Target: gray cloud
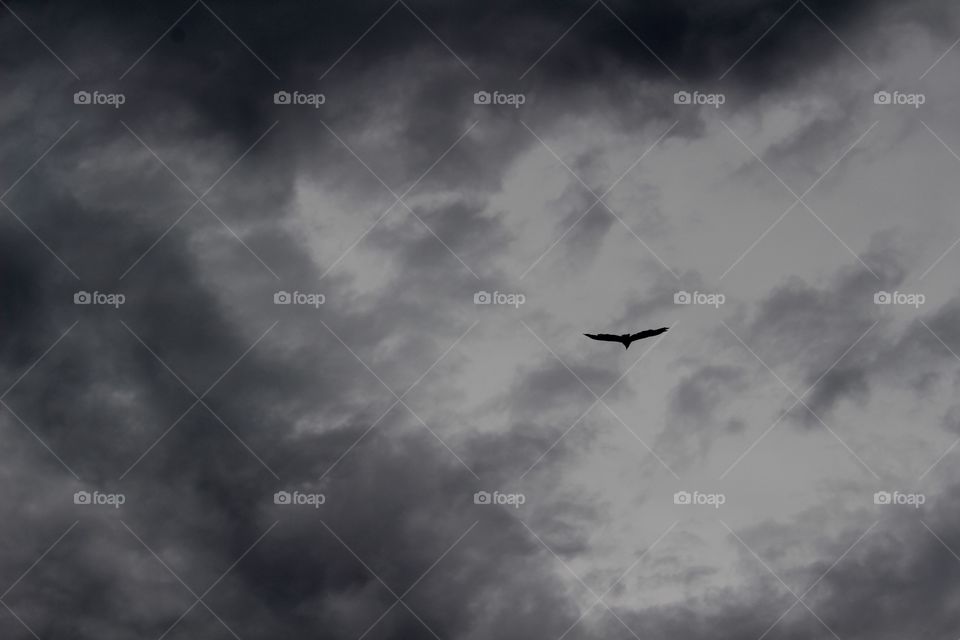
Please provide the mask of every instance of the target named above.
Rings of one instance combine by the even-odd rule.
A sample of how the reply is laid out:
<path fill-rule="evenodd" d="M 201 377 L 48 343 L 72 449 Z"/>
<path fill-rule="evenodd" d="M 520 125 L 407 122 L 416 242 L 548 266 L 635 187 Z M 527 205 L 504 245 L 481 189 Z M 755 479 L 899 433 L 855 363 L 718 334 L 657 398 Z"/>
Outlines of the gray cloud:
<path fill-rule="evenodd" d="M 679 147 L 711 136 L 710 116 L 677 114 L 669 96 L 689 83 L 711 86 L 791 5 L 753 0 L 718 6 L 597 4 L 522 80 L 519 76 L 591 5 L 399 3 L 324 78 L 320 78 L 389 5 L 196 4 L 166 33 L 188 6 L 9 5 L 46 46 L 7 11 L 0 32 L 6 95 L 0 102 L 0 168 L 12 187 L 0 212 L 0 368 L 5 378 L 1 565 L 9 579 L 2 636 L 53 638 L 292 636 L 367 637 L 559 638 L 594 600 L 571 572 L 590 585 L 621 573 L 674 517 L 658 503 L 677 489 L 645 449 L 648 442 L 687 478 L 749 435 L 763 411 L 741 400 L 757 382 L 742 362 L 720 362 L 726 347 L 699 345 L 717 334 L 681 317 L 673 353 L 661 347 L 630 372 L 642 349 L 605 350 L 581 341 L 582 330 L 616 330 L 681 316 L 671 299 L 679 286 L 706 288 L 717 274 L 676 262 L 679 283 L 600 205 L 521 283 L 518 274 L 579 218 L 594 199 L 519 122 L 523 118 L 598 195 L 618 176 L 617 144 L 652 141 L 678 118 L 682 123 L 660 148 L 680 173 Z M 810 385 L 877 319 L 872 290 L 905 286 L 914 275 L 912 255 L 880 232 L 863 256 L 880 281 L 852 260 L 823 282 L 799 275 L 737 302 L 728 320 L 773 368 Z M 612 591 L 614 613 L 583 620 L 567 636 L 651 634 L 690 638 L 759 636 L 791 599 L 720 529 L 733 570 L 684 557 L 695 535 L 665 549 L 655 578 L 634 577 Z M 824 579 L 814 606 L 842 638 L 948 632 L 954 626 L 952 557 L 915 518 L 897 515 Z M 952 13 L 932 3 L 916 10 L 862 1 L 797 5 L 731 72 L 725 88 L 749 112 L 834 63 L 857 64 L 812 13 L 879 63 L 890 53 L 868 39 L 873 27 L 912 20 L 931 43 Z M 865 412 L 881 388 L 925 397 L 949 431 L 954 413 L 940 404 L 954 361 L 918 318 L 948 345 L 958 345 L 955 292 L 949 290 L 932 309 L 893 328 L 881 327 L 820 381 L 807 403 L 824 417 L 853 400 Z M 830 519 L 831 530 L 789 559 L 783 550 L 800 542 L 789 526 L 811 520 L 811 511 L 744 517 L 744 540 L 793 578 L 816 578 L 865 526 L 864 509 L 831 505 L 812 515 Z M 615 207 L 630 228 L 668 254 L 686 228 L 664 202 L 672 186 L 642 164 L 624 182 Z M 793 175 L 810 171 L 852 119 L 819 112 L 811 125 L 790 128 L 767 153 Z M 511 181 L 542 170 L 570 181 L 554 189 L 538 176 L 525 190 L 548 200 L 545 219 L 496 199 Z M 923 521 L 957 549 L 951 479 L 931 490 Z M 531 102 L 516 113 L 473 105 L 472 93 L 481 88 L 526 92 Z M 319 110 L 272 104 L 277 89 L 322 90 L 329 101 Z M 470 305 L 476 290 L 523 291 L 530 302 L 518 309 Z M 128 102 L 119 110 L 71 104 L 74 90 L 123 91 Z M 634 594 L 679 585 L 698 595 L 649 608 Z M 272 504 L 281 489 L 325 494 L 320 509 Z M 123 508 L 72 504 L 80 490 L 124 493 Z M 123 293 L 121 308 L 72 304 L 77 290 Z M 524 493 L 524 508 L 473 504 L 480 490 Z M 280 289 L 325 294 L 322 307 L 271 304 Z M 788 618 L 781 631 L 795 636 L 823 631 L 809 620 Z M 577 378 L 605 399 L 564 436 L 595 399 Z M 405 201 L 370 228 L 424 171 Z M 81 77 L 76 81 L 45 46 Z M 767 192 L 743 181 L 760 200 Z"/>

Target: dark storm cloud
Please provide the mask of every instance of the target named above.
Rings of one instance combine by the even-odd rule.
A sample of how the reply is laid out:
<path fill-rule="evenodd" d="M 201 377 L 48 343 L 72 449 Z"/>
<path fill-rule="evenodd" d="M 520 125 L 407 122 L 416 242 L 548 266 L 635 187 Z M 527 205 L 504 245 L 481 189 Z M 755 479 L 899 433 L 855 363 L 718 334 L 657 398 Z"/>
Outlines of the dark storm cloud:
<path fill-rule="evenodd" d="M 817 414 L 830 409 L 842 398 L 849 396 L 862 398 L 868 389 L 868 373 L 877 361 L 877 352 L 883 350 L 882 327 L 875 335 L 871 328 L 878 319 L 878 307 L 874 303 L 874 292 L 895 289 L 903 282 L 905 271 L 898 263 L 895 252 L 884 240 L 876 240 L 862 258 L 880 277 L 879 281 L 859 263 L 845 265 L 826 283 L 811 284 L 796 276 L 774 289 L 759 305 L 743 341 L 799 395 L 810 389 L 810 395 L 803 400 Z M 795 414 L 809 424 L 816 419 L 805 409 Z M 758 375 L 769 375 L 765 370 Z"/>
<path fill-rule="evenodd" d="M 114 132 L 61 143 L 51 161 L 21 184 L 10 201 L 58 256 L 83 276 L 78 283 L 10 217 L 4 218 L 4 353 L 8 381 L 25 371 L 79 313 L 70 301 L 74 289 L 119 287 L 128 297 L 123 310 L 80 309 L 80 323 L 5 400 L 83 482 L 77 484 L 8 412 L 3 423 L 26 455 L 24 464 L 7 468 L 12 477 L 36 490 L 50 473 L 62 478 L 39 506 L 32 500 L 6 501 L 7 520 L 36 533 L 3 557 L 5 573 L 16 577 L 77 517 L 84 521 L 7 601 L 42 638 L 81 634 L 112 639 L 134 633 L 158 638 L 192 602 L 188 592 L 112 517 L 100 523 L 70 506 L 71 492 L 81 488 L 122 491 L 130 500 L 123 519 L 198 594 L 214 581 L 281 515 L 270 505 L 274 489 L 315 487 L 331 496 L 324 518 L 400 594 L 470 526 L 476 483 L 452 456 L 399 406 L 336 466 L 323 487 L 315 483 L 377 418 L 393 399 L 335 337 L 302 312 L 281 318 L 283 326 L 231 370 L 204 402 L 181 417 L 194 399 L 149 351 L 153 350 L 198 394 L 218 379 L 271 323 L 260 312 L 270 300 L 270 276 L 201 209 L 165 238 L 122 284 L 116 279 L 184 209 L 178 184 L 135 145 L 124 148 L 129 157 L 146 159 L 113 173 L 92 172 L 103 188 L 79 202 L 68 193 L 82 186 L 60 169 L 91 161 L 84 142 L 128 139 L 118 127 Z M 211 596 L 211 607 L 246 637 L 334 629 L 338 637 L 355 638 L 394 601 L 387 590 L 314 518 L 284 523 L 272 541 L 247 558 Z M 512 619 L 505 637 L 545 625 L 530 607 L 551 611 L 558 636 L 566 605 L 561 590 L 548 588 L 530 537 L 514 520 L 510 526 L 475 536 L 467 556 L 450 555 L 447 574 L 422 584 L 409 600 L 430 627 L 448 636 Z M 323 310 L 322 319 L 390 380 L 395 366 L 408 384 L 442 352 L 428 305 L 407 303 L 385 316 L 380 307 L 364 313 Z M 366 346 L 382 338 L 403 313 L 421 331 L 407 333 L 421 348 L 403 358 L 405 365 L 379 363 Z M 145 201 L 177 203 L 140 226 L 135 210 L 96 204 L 124 201 L 135 184 Z M 381 623 L 379 637 L 416 637 L 430 634 L 411 614 L 395 614 Z M 180 173 L 189 174 L 191 157 L 170 141 L 180 133 L 142 127 L 162 141 L 156 148 Z M 272 237 L 286 273 L 306 273 L 300 246 L 289 237 Z M 208 637 L 225 631 L 201 608 L 178 624 L 177 632 Z M 236 214 L 249 195 L 269 200 L 272 194 L 248 193 L 241 183 L 213 207 Z M 221 172 L 237 154 L 234 145 L 206 152 Z M 467 593 L 487 594 L 484 613 L 464 612 Z M 247 286 L 231 290 L 223 274 L 245 275 Z M 465 516 L 440 525 L 436 516 L 452 507 Z M 364 533 L 397 531 L 385 553 L 382 536 Z M 129 468 L 176 421 L 176 425 L 138 464 Z M 519 596 L 501 599 L 513 580 Z M 8 638 L 24 631 L 10 618 Z M 244 160 L 262 166 L 266 159 L 253 154 Z M 410 282 L 420 268 L 404 264 Z M 327 292 L 335 300 L 338 287 L 331 281 Z M 397 436 L 403 425 L 415 433 Z M 385 446 L 382 430 L 394 434 Z M 188 136 L 181 149 L 196 145 Z M 266 243 L 247 240 L 262 251 Z"/>
<path fill-rule="evenodd" d="M 874 304 L 874 294 L 879 291 L 894 291 L 903 287 L 907 271 L 900 263 L 898 247 L 885 236 L 875 239 L 863 258 L 880 276 L 879 281 L 857 263 L 842 268 L 830 281 L 820 284 L 809 284 L 796 278 L 775 289 L 760 304 L 745 342 L 800 395 L 811 389 L 804 401 L 818 416 L 832 409 L 842 400 L 848 399 L 863 404 L 876 383 L 909 385 L 919 396 L 955 362 L 948 346 L 960 343 L 960 335 L 956 330 L 959 307 L 955 298 L 931 309 L 920 308 L 921 317 L 896 330 L 882 314 L 886 307 Z M 816 418 L 805 408 L 794 413 L 808 425 L 816 424 Z"/>
<path fill-rule="evenodd" d="M 807 527 L 779 531 L 777 536 L 761 536 L 759 531 L 741 531 L 737 533 L 760 560 L 742 545 L 742 569 L 750 586 L 744 591 L 723 590 L 713 594 L 696 615 L 680 607 L 629 614 L 623 617 L 638 635 L 672 635 L 691 639 L 708 638 L 758 637 L 768 630 L 773 637 L 806 637 L 832 632 L 842 638 L 894 638 L 908 619 L 924 632 L 935 634 L 949 633 L 958 623 L 956 610 L 950 604 L 956 596 L 956 577 L 960 571 L 960 564 L 947 547 L 956 549 L 956 536 L 943 534 L 957 529 L 955 513 L 948 505 L 956 502 L 954 484 L 943 501 L 934 510 L 938 514 L 933 520 L 924 515 L 925 527 L 917 518 L 902 511 L 845 529 L 819 545 L 820 562 L 790 566 L 790 555 L 783 550 L 811 543 Z M 798 595 L 810 590 L 803 600 L 814 614 L 798 603 L 779 623 L 777 618 L 796 602 L 785 586 L 766 570 L 764 562 Z M 808 514 L 811 523 L 821 523 L 829 514 L 821 512 Z M 766 548 L 757 541 L 776 538 L 775 548 Z"/>
<path fill-rule="evenodd" d="M 897 621 L 909 617 L 928 633 L 941 633 L 957 624 L 957 615 L 949 603 L 956 595 L 955 581 L 960 565 L 949 549 L 956 549 L 956 520 L 952 506 L 956 503 L 956 485 L 951 482 L 942 496 L 920 519 L 901 511 L 879 518 L 876 525 L 824 579 L 811 593 L 809 604 L 840 637 L 888 637 Z M 824 558 L 838 558 L 870 525 L 869 521 L 859 530 L 846 531 L 832 543 L 833 551 L 824 554 Z M 830 567 L 832 560 L 807 568 L 806 584 L 810 584 Z"/>
<path fill-rule="evenodd" d="M 330 303 L 319 310 L 271 307 L 274 289 L 312 286 L 338 255 L 314 255 L 307 241 L 285 227 L 298 173 L 342 191 L 364 216 L 389 195 L 312 113 L 280 110 L 271 102 L 274 90 L 316 87 L 330 95 L 321 117 L 398 193 L 442 155 L 473 120 L 475 80 L 400 4 L 322 81 L 318 78 L 389 5 L 282 3 L 198 4 L 135 65 L 131 65 L 190 5 L 105 3 L 90 5 L 12 3 L 11 7 L 79 74 L 75 81 L 19 23 L 3 14 L 3 84 L 14 88 L 2 111 L 4 185 L 14 181 L 75 119 L 81 122 L 5 199 L 54 255 L 6 211 L 0 211 L 0 348 L 4 378 L 11 386 L 75 320 L 79 323 L 4 399 L 4 539 L 0 563 L 12 583 L 75 519 L 82 522 L 4 600 L 41 637 L 159 637 L 195 599 L 120 522 L 119 517 L 192 589 L 200 594 L 243 557 L 209 595 L 209 606 L 244 638 L 318 635 L 355 640 L 395 600 L 377 576 L 399 595 L 430 570 L 410 593 L 408 604 L 439 637 L 557 638 L 576 618 L 576 608 L 550 557 L 511 513 L 473 505 L 473 492 L 522 470 L 548 442 L 537 419 L 562 395 L 564 417 L 592 397 L 550 356 L 520 375 L 509 405 L 513 420 L 502 436 L 452 438 L 450 452 L 401 404 L 385 413 L 395 399 L 339 339 L 400 394 L 468 327 L 456 313 L 430 298 L 467 297 L 476 280 L 398 204 L 403 226 L 378 228 L 368 242 L 394 260 L 386 292 L 359 292 L 339 273 L 319 282 Z M 513 82 L 587 7 L 505 3 L 410 5 L 485 81 Z M 723 7 L 609 4 L 682 78 L 702 79 L 722 73 L 790 5 L 741 1 Z M 600 4 L 527 76 L 533 89 L 557 96 L 622 75 L 672 83 L 671 74 Z M 782 81 L 829 56 L 830 34 L 808 19 L 781 24 L 731 77 L 747 86 Z M 495 186 L 512 157 L 533 143 L 498 124 L 445 159 L 422 185 L 424 191 Z M 451 205 L 415 207 L 437 235 L 472 268 L 510 236 L 500 220 L 485 219 L 468 195 Z M 823 296 L 797 283 L 775 294 L 752 335 L 786 359 L 802 349 L 782 335 L 822 330 L 813 317 L 784 326 L 792 305 L 839 315 L 841 292 Z M 743 604 L 714 619 L 659 620 L 665 629 L 700 634 L 721 622 L 732 635 L 761 628 Z M 717 370 L 695 375 L 677 391 L 677 411 L 702 417 L 720 385 Z M 810 6 L 837 30 L 849 31 L 873 12 L 873 4 L 822 2 Z M 202 204 L 150 249 L 195 198 L 121 123 L 119 117 L 199 195 L 251 149 L 206 199 L 228 230 Z M 119 114 L 76 109 L 69 96 L 84 87 L 123 91 L 129 99 Z M 548 515 L 534 522 L 564 556 L 584 551 L 584 531 Z M 73 507 L 70 495 L 79 488 L 123 491 L 130 501 L 119 514 Z M 271 494 L 281 488 L 323 491 L 330 500 L 320 512 L 274 508 Z M 396 606 L 370 637 L 431 637 L 404 606 Z M 215 637 L 228 632 L 200 605 L 168 637 Z M 120 310 L 73 306 L 74 290 L 123 291 L 128 301 Z M 809 356 L 819 365 L 862 326 L 856 313 L 830 347 Z M 610 371 L 575 367 L 597 393 L 615 380 Z M 583 229 L 597 237 L 608 228 L 604 213 Z M 3 637 L 22 637 L 26 631 L 8 615 Z M 479 519 L 479 523 L 434 569 L 430 566 Z M 571 507 L 577 526 L 595 514 Z M 279 519 L 277 526 L 244 558 L 251 545 Z M 947 316 L 932 322 L 950 338 Z M 820 55 L 795 56 L 800 43 Z M 199 405 L 193 397 L 216 385 Z M 449 425 L 431 425 L 446 439 Z"/>
<path fill-rule="evenodd" d="M 290 521 L 268 504 L 277 486 L 310 487 L 386 406 L 365 370 L 323 328 L 298 326 L 298 318 L 285 319 L 282 340 L 266 339 L 206 400 L 243 441 L 283 476 L 282 486 L 202 407 L 196 408 L 119 484 L 115 478 L 192 402 L 190 395 L 114 318 L 101 311 L 99 318 L 89 314 L 52 354 L 6 400 L 81 477 L 87 486 L 121 489 L 131 500 L 122 517 L 195 590 L 206 588 L 278 517 L 284 521 L 261 549 L 239 566 L 211 598 L 211 606 L 233 626 L 256 632 L 302 634 L 321 628 L 338 629 L 338 637 L 356 637 L 393 602 L 387 591 L 319 524 L 315 515 Z M 390 446 L 374 431 L 320 488 L 331 497 L 323 519 L 398 592 L 411 585 L 471 523 L 474 481 L 442 447 L 398 408 L 379 427 L 394 434 Z M 157 637 L 192 603 L 177 583 L 114 519 L 95 522 L 77 512 L 84 522 L 9 601 L 41 637 L 58 637 L 79 626 L 96 629 L 99 637 L 120 637 L 130 629 Z M 515 616 L 514 628 L 543 627 L 538 615 L 524 623 L 523 607 L 540 606 L 556 614 L 566 606 L 536 577 L 529 539 L 515 522 L 508 529 L 478 530 L 466 556 L 451 555 L 446 575 L 419 588 L 409 601 L 431 627 L 447 636 Z M 252 338 L 237 333 L 236 323 L 189 267 L 191 258 L 172 240 L 163 258 L 165 272 L 178 274 L 175 286 L 132 299 L 119 316 L 191 386 L 202 391 L 250 345 Z M 29 298 L 46 287 L 37 280 L 58 279 L 59 265 L 39 264 L 17 250 L 4 253 L 4 273 L 20 276 L 21 295 L 12 286 L 5 327 L 16 331 L 18 344 L 33 345 L 33 358 L 51 343 L 72 313 L 67 290 L 38 316 L 56 320 L 39 326 L 27 320 L 39 311 Z M 44 532 L 3 560 L 8 574 L 17 576 L 70 521 L 69 516 L 51 522 L 33 511 L 33 501 L 8 502 L 7 520 Z M 19 482 L 37 487 L 55 464 L 7 415 L 6 428 L 23 439 L 30 464 L 11 471 Z M 496 605 L 498 595 L 483 601 L 498 610 L 496 620 L 467 615 L 458 604 L 482 592 L 503 594 L 513 580 L 521 593 L 537 583 L 536 593 Z M 386 637 L 415 637 L 427 632 L 406 613 L 382 622 Z M 47 497 L 45 509 L 64 514 L 74 485 L 71 481 Z M 214 633 L 208 615 L 199 611 L 181 622 L 183 632 Z M 349 397 L 352 424 L 326 426 L 324 418 L 338 410 Z M 324 320 L 353 341 L 358 335 L 344 321 L 325 313 Z M 321 419 L 311 434 L 295 434 L 292 426 L 310 415 Z M 30 364 L 27 353 L 9 362 L 9 378 Z M 385 553 L 380 530 L 403 531 Z M 453 508 L 461 515 L 443 525 L 434 516 Z M 122 585 L 134 607 L 124 608 L 114 594 Z M 72 612 L 67 616 L 47 616 L 45 605 Z M 293 357 L 282 347 L 293 340 L 302 356 Z M 397 440 L 396 430 L 404 423 L 415 431 Z M 368 389 L 361 399 L 351 393 L 358 382 Z M 431 460 L 431 465 L 410 466 L 412 459 Z M 60 584 L 57 599 L 44 592 Z M 338 604 L 351 593 L 347 610 Z"/>
<path fill-rule="evenodd" d="M 440 3 L 411 5 L 416 17 L 401 4 L 395 5 L 346 57 L 339 58 L 391 4 L 370 2 L 333 4 L 287 3 L 276 5 L 248 2 L 225 5 L 194 5 L 170 32 L 157 40 L 191 5 L 156 4 L 145 7 L 104 2 L 80 7 L 49 3 L 41 6 L 11 5 L 42 34 L 86 83 L 116 85 L 133 94 L 124 114 L 142 113 L 151 120 L 159 105 L 191 114 L 189 118 L 167 118 L 165 124 L 202 140 L 218 133 L 249 140 L 274 119 L 270 96 L 283 85 L 323 88 L 331 97 L 325 110 L 359 122 L 378 104 L 400 101 L 402 91 L 420 95 L 413 105 L 434 112 L 434 119 L 409 119 L 401 142 L 423 142 L 422 127 L 449 131 L 480 81 L 503 82 L 524 72 L 591 6 L 504 2 L 483 5 Z M 631 73 L 643 79 L 673 79 L 670 69 L 689 82 L 716 78 L 760 39 L 759 44 L 729 78 L 754 87 L 794 81 L 804 67 L 816 66 L 843 47 L 811 13 L 842 34 L 886 6 L 861 1 L 813 2 L 791 8 L 791 16 L 763 35 L 792 5 L 786 2 L 751 0 L 718 5 L 710 2 L 663 4 L 613 2 L 595 5 L 530 72 L 527 80 L 551 92 Z M 415 61 L 431 60 L 432 78 L 356 92 L 358 79 L 387 70 L 416 73 Z M 418 16 L 471 68 L 462 67 L 419 22 Z M 13 23 L 7 30 L 34 50 L 38 46 Z M 251 51 L 226 31 L 220 17 Z M 131 68 L 132 64 L 156 41 L 156 46 Z M 659 62 L 637 38 L 641 39 L 664 63 Z"/>

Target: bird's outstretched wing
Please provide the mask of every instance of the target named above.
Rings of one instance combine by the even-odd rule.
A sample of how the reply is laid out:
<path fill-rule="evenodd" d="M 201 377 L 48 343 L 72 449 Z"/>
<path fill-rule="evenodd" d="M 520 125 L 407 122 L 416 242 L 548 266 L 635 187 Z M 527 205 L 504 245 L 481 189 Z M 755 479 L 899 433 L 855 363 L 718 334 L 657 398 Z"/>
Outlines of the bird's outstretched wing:
<path fill-rule="evenodd" d="M 636 333 L 629 336 L 629 340 L 632 341 L 638 340 L 659 335 L 665 332 L 670 328 L 666 327 L 663 327 L 657 329 L 647 330 Z"/>
<path fill-rule="evenodd" d="M 595 340 L 602 341 L 606 341 L 619 342 L 623 339 L 621 336 L 612 334 L 584 334 L 585 336 Z"/>

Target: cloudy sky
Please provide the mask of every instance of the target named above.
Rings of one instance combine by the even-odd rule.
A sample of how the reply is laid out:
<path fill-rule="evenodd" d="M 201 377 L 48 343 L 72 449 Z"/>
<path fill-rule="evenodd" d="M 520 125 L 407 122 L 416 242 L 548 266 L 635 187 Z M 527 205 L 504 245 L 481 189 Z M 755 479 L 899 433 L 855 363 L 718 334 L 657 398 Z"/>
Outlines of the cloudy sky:
<path fill-rule="evenodd" d="M 960 8 L 944 0 L 911 2 L 802 0 L 527 2 L 508 1 L 51 3 L 4 0 L 0 14 L 0 584 L 0 637 L 20 639 L 236 638 L 423 639 L 951 639 L 960 636 L 960 291 L 960 179 Z M 629 348 L 585 339 L 583 332 L 625 333 L 663 326 L 671 330 Z"/>

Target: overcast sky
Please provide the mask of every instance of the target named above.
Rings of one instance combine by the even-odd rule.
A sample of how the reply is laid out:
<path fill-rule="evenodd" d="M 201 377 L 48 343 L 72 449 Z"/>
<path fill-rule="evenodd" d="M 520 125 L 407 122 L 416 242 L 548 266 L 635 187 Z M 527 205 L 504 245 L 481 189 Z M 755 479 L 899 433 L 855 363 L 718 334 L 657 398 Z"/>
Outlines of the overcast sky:
<path fill-rule="evenodd" d="M 949 2 L 778 0 L 559 3 L 509 1 L 56 3 L 0 1 L 0 604 L 0 637 L 20 639 L 328 638 L 332 640 L 662 638 L 697 640 L 957 638 L 960 633 L 960 294 L 960 179 L 960 9 Z M 625 333 L 666 326 L 670 331 L 630 346 L 588 340 L 583 333 Z"/>

